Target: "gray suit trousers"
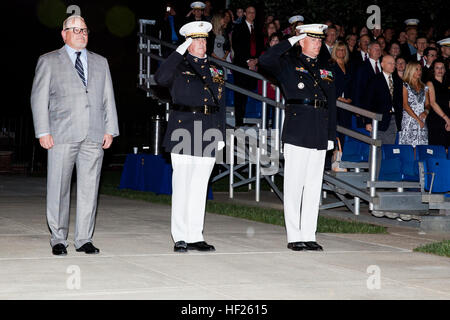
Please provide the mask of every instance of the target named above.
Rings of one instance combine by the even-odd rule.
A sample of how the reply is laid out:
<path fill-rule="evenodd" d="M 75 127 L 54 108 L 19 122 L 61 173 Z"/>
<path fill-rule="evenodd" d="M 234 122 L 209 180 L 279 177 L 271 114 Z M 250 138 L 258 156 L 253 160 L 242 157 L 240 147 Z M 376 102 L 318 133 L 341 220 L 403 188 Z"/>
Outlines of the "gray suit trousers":
<path fill-rule="evenodd" d="M 98 191 L 103 155 L 102 143 L 93 142 L 86 139 L 81 142 L 57 144 L 48 150 L 47 201 L 47 220 L 51 233 L 51 238 L 50 243 L 52 247 L 60 242 L 67 247 L 67 240 L 69 228 L 70 195 L 71 179 L 74 166 L 76 166 L 77 178 L 77 200 L 76 221 L 74 239 L 74 244 L 77 249 L 88 242 L 92 242 L 92 238 L 94 230 Z"/>

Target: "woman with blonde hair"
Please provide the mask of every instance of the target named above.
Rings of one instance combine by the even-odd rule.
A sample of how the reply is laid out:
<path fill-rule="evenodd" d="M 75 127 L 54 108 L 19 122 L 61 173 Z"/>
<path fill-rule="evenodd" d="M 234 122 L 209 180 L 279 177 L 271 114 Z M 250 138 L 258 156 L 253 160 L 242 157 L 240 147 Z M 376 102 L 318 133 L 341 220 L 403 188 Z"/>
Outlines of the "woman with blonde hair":
<path fill-rule="evenodd" d="M 225 31 L 226 26 L 225 13 L 220 11 L 220 13 L 214 14 L 211 20 L 212 28 L 208 38 L 207 45 L 207 54 L 215 58 L 220 59 L 225 61 L 230 51 L 230 43 Z"/>
<path fill-rule="evenodd" d="M 332 50 L 331 55 L 331 63 L 332 61 L 331 69 L 334 75 L 335 81 L 335 87 L 337 100 L 350 104 L 352 101 L 351 97 L 352 87 L 352 75 L 349 62 L 350 58 L 350 54 L 347 45 L 342 41 L 337 41 Z M 350 129 L 351 127 L 352 114 L 349 111 L 339 108 L 337 110 L 337 124 Z M 342 146 L 344 145 L 344 134 L 338 133 L 339 138 Z"/>
<path fill-rule="evenodd" d="M 415 148 L 416 145 L 428 145 L 428 132 L 425 121 L 429 111 L 429 103 L 428 88 L 421 80 L 422 71 L 420 63 L 414 61 L 407 64 L 403 79 L 404 83 L 403 92 L 403 115 L 400 134 L 399 135 L 399 144 L 406 144 L 411 145 Z"/>

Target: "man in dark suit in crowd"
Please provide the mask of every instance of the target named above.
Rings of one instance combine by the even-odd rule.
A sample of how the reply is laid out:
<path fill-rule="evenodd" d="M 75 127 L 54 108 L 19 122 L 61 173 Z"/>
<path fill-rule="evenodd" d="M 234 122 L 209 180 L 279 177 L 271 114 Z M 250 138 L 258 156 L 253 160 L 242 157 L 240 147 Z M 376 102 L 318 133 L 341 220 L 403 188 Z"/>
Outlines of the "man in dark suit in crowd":
<path fill-rule="evenodd" d="M 401 79 L 397 77 L 393 77 L 393 73 L 395 69 L 395 60 L 392 56 L 388 55 L 383 57 L 381 62 L 382 72 L 377 74 L 368 82 L 367 91 L 367 108 L 371 111 L 382 114 L 383 116 L 382 120 L 379 124 L 378 130 L 378 138 L 381 139 L 383 144 L 394 144 L 395 142 L 397 132 L 401 130 L 402 111 L 403 113 L 402 100 L 402 83 Z M 371 121 L 366 124 L 366 130 L 371 131 L 372 129 Z"/>
<path fill-rule="evenodd" d="M 367 87 L 370 80 L 377 74 L 381 73 L 381 66 L 379 60 L 381 56 L 381 48 L 377 42 L 373 42 L 369 44 L 368 53 L 369 59 L 364 62 L 357 68 L 356 73 L 354 84 L 353 95 L 353 103 L 357 106 L 363 108 L 367 108 Z M 363 127 L 364 125 L 363 119 L 359 117 L 357 123 L 358 127 Z"/>
<path fill-rule="evenodd" d="M 331 54 L 332 50 L 337 38 L 337 30 L 335 26 L 331 24 L 326 31 L 326 36 L 325 40 L 322 44 L 322 46 L 320 50 L 319 57 L 320 60 L 325 62 L 330 60 L 331 58 Z"/>
<path fill-rule="evenodd" d="M 392 56 L 388 55 L 382 58 L 381 66 L 383 71 L 375 75 L 369 82 L 367 88 L 367 108 L 371 111 L 382 114 L 382 118 L 378 128 L 378 137 L 382 142 L 382 144 L 394 144 L 396 139 L 397 132 L 401 130 L 401 126 L 403 109 L 402 80 L 398 77 L 392 77 L 395 70 L 395 60 Z M 381 162 L 381 158 L 380 147 L 378 149 L 376 176 L 378 176 Z M 366 118 L 366 130 L 372 131 L 372 127 L 371 120 Z"/>
<path fill-rule="evenodd" d="M 416 46 L 417 51 L 409 57 L 408 61 L 416 61 L 420 63 L 423 68 L 426 64 L 424 52 L 428 45 L 428 41 L 426 37 L 422 35 L 416 39 L 415 47 Z"/>
<path fill-rule="evenodd" d="M 418 27 L 419 20 L 415 19 L 409 19 L 404 22 L 407 26 L 405 31 L 406 33 L 407 38 L 407 42 L 401 45 L 401 49 L 402 55 L 406 58 L 404 59 L 409 59 L 409 57 L 417 52 L 417 48 L 415 46 L 416 41 L 418 32 L 417 29 L 417 25 Z"/>
<path fill-rule="evenodd" d="M 437 59 L 438 55 L 438 53 L 437 48 L 432 47 L 428 47 L 424 50 L 424 54 L 425 64 L 422 69 L 422 82 L 426 83 L 426 82 L 430 80 L 432 75 L 431 68 L 433 61 Z"/>
<path fill-rule="evenodd" d="M 370 43 L 370 37 L 367 35 L 363 35 L 359 40 L 359 49 L 361 50 L 354 50 L 354 52 L 351 56 L 351 61 L 352 65 L 356 68 L 364 62 L 369 59 L 368 50 L 368 46 Z"/>
<path fill-rule="evenodd" d="M 252 6 L 250 6 L 245 9 L 245 19 L 242 23 L 235 26 L 232 35 L 232 44 L 234 52 L 234 64 L 241 67 L 251 70 L 256 71 L 256 66 L 258 62 L 258 58 L 263 49 L 263 34 L 254 25 L 256 14 L 256 9 Z M 242 126 L 245 113 L 245 109 L 247 100 L 247 96 L 235 92 L 234 97 L 235 116 L 236 126 Z M 233 72 L 235 85 L 250 90 L 256 89 L 257 83 L 257 79 L 245 75 L 237 72 Z"/>

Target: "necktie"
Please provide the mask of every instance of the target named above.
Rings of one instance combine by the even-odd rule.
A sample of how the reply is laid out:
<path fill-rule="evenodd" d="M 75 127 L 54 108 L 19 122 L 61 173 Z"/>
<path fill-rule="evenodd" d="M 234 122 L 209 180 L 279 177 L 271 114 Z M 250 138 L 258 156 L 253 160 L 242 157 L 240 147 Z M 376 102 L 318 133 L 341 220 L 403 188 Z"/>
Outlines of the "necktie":
<path fill-rule="evenodd" d="M 389 75 L 389 89 L 391 97 L 393 97 L 394 88 L 393 86 L 393 82 L 392 75 Z"/>
<path fill-rule="evenodd" d="M 420 59 L 420 63 L 423 68 L 425 65 L 424 56 L 422 55 Z"/>
<path fill-rule="evenodd" d="M 250 54 L 252 58 L 255 57 L 256 57 L 256 37 L 253 24 L 251 26 L 250 43 Z"/>
<path fill-rule="evenodd" d="M 364 60 L 365 62 L 368 58 L 368 54 L 366 53 L 365 53 Z"/>
<path fill-rule="evenodd" d="M 76 52 L 77 56 L 75 63 L 75 68 L 82 81 L 84 86 L 86 86 L 86 81 L 85 79 L 83 66 L 80 59 L 81 52 Z"/>
<path fill-rule="evenodd" d="M 375 73 L 378 74 L 380 73 L 380 71 L 378 67 L 378 61 L 376 61 L 375 64 Z"/>

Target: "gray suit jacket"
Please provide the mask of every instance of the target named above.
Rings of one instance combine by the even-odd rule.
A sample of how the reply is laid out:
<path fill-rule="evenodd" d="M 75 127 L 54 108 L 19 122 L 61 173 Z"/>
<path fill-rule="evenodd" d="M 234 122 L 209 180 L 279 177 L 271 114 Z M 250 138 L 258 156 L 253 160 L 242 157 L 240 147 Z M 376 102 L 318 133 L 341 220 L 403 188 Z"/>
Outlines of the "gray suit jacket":
<path fill-rule="evenodd" d="M 31 103 L 36 137 L 44 133 L 50 133 L 53 137 L 55 144 L 80 142 L 87 138 L 95 142 L 102 142 L 104 134 L 119 135 L 118 123 L 113 88 L 107 60 L 103 57 L 87 50 L 88 74 L 87 88 L 84 86 L 69 57 L 64 46 L 62 48 L 43 55 L 38 59 L 31 95 Z"/>

